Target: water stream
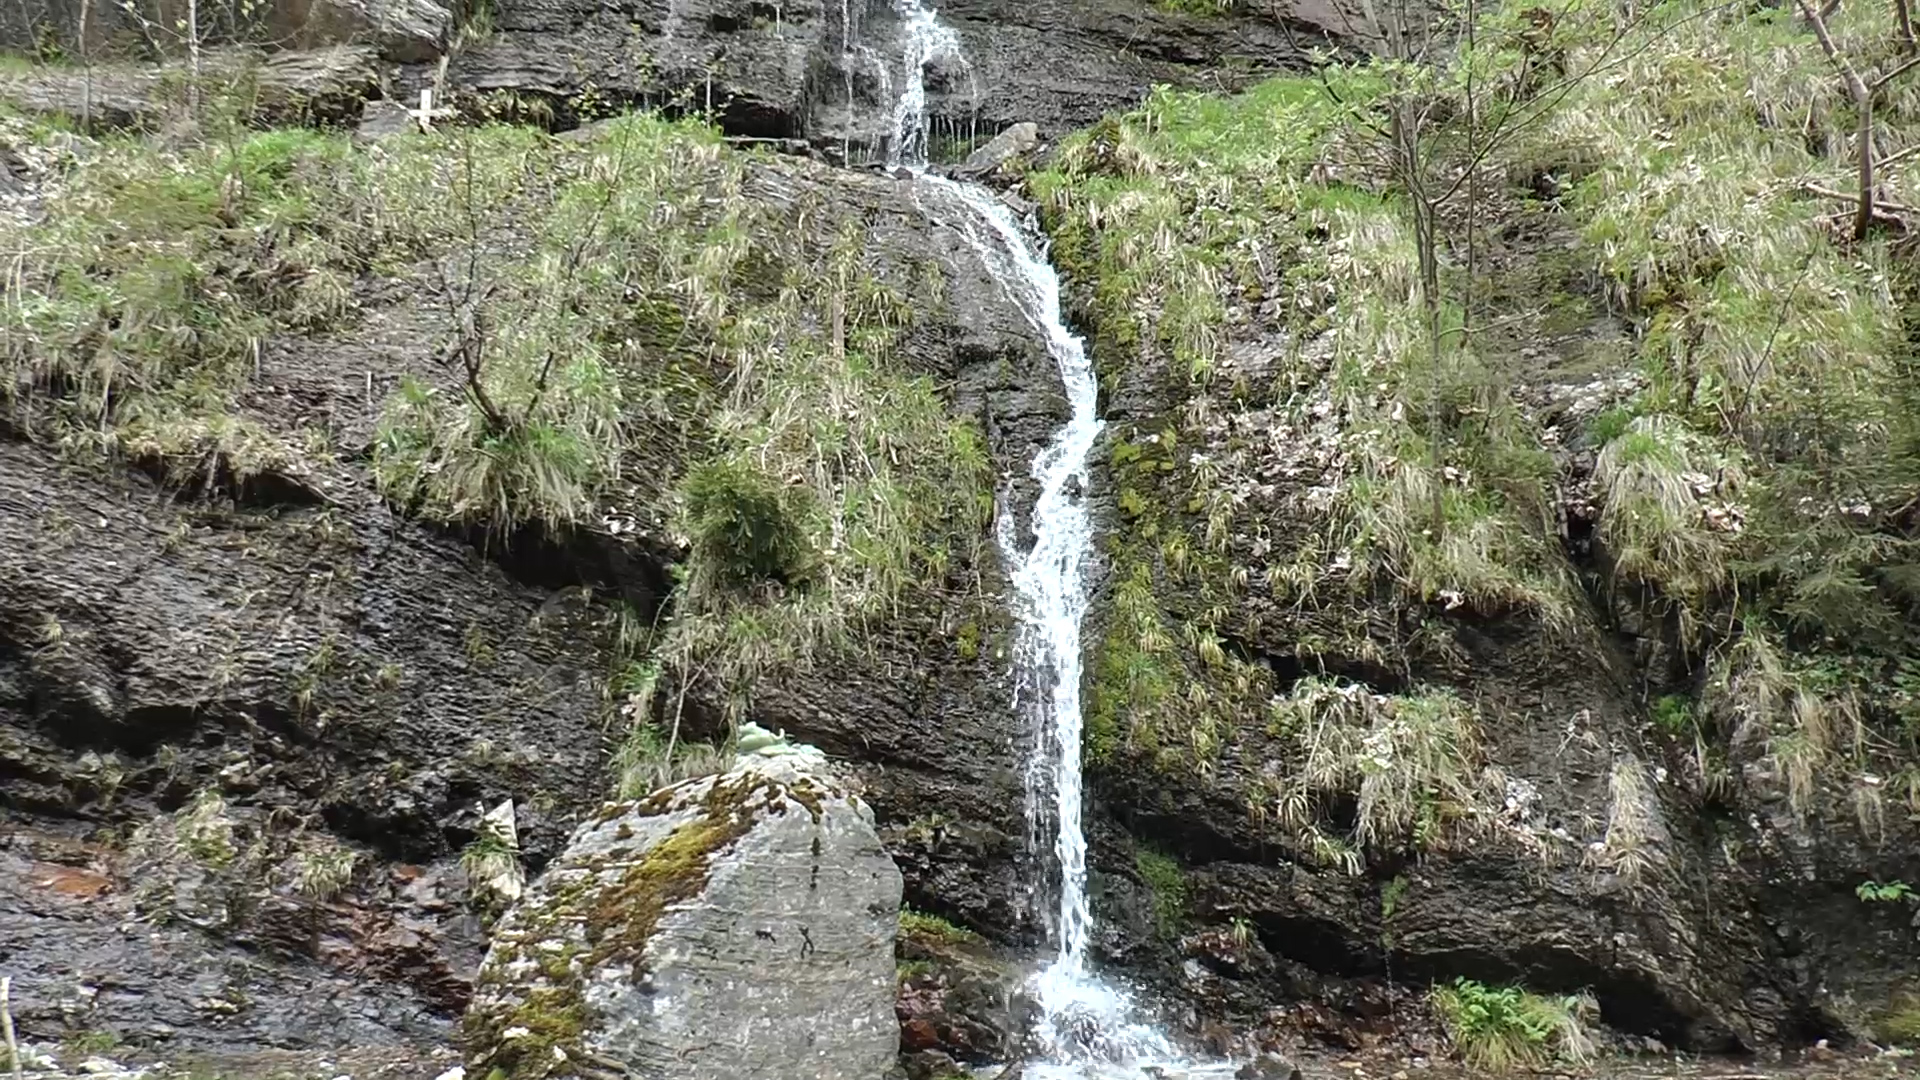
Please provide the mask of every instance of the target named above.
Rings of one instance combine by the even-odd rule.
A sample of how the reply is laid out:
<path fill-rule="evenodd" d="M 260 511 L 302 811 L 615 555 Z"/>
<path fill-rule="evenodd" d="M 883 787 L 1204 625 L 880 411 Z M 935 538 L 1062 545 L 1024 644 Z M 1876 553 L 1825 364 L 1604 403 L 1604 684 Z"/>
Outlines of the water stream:
<path fill-rule="evenodd" d="M 1058 276 L 1036 239 L 990 189 L 928 173 L 925 65 L 940 56 L 961 59 L 959 37 L 918 0 L 893 0 L 902 20 L 900 93 L 893 108 L 888 164 L 913 171 L 916 196 L 948 214 L 1039 335 L 1058 368 L 1071 414 L 1031 464 L 1038 491 L 1030 519 L 1031 547 L 1025 545 L 1013 513 L 1000 514 L 998 543 L 1010 575 L 1016 632 L 1013 659 L 1015 712 L 1030 725 L 1032 754 L 1026 773 L 1029 821 L 1037 838 L 1049 839 L 1056 875 L 1047 893 L 1056 903 L 1050 923 L 1055 953 L 1030 983 L 1041 1014 L 1032 1036 L 1040 1058 L 1025 1064 L 1028 1080 L 1094 1077 L 1139 1078 L 1145 1066 L 1163 1066 L 1197 1078 L 1220 1069 L 1183 1061 L 1166 1036 L 1141 1018 L 1125 990 L 1092 970 L 1087 956 L 1093 923 L 1087 893 L 1087 847 L 1082 825 L 1082 622 L 1089 606 L 1094 527 L 1086 502 L 1089 456 L 1104 425 L 1097 411 L 1097 383 L 1084 340 L 1063 323 Z"/>

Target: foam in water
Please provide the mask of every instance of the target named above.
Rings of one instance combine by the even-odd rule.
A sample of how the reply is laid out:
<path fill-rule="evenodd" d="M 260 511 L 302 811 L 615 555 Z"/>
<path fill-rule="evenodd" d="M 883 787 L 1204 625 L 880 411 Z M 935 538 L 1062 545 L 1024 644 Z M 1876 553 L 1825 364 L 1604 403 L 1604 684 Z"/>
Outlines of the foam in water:
<path fill-rule="evenodd" d="M 1014 708 L 1032 724 L 1034 753 L 1027 770 L 1028 813 L 1036 832 L 1052 824 L 1052 854 L 1060 872 L 1052 928 L 1057 948 L 1051 962 L 1033 977 L 1031 988 L 1042 1012 L 1034 1035 L 1041 1059 L 1027 1063 L 1025 1075 L 1035 1080 L 1064 1080 L 1069 1077 L 1139 1077 L 1141 1066 L 1185 1064 L 1164 1034 L 1139 1019 L 1127 992 L 1091 971 L 1087 957 L 1092 921 L 1087 895 L 1086 843 L 1082 827 L 1082 623 L 1089 604 L 1093 525 L 1083 494 L 1089 486 L 1088 457 L 1104 425 L 1097 412 L 1097 384 L 1084 340 L 1066 326 L 1061 314 L 1059 277 L 1033 239 L 996 196 L 985 188 L 927 174 L 924 65 L 938 55 L 958 55 L 958 37 L 917 0 L 895 0 L 904 21 L 904 85 L 892 114 L 895 134 L 888 162 L 916 171 L 915 190 L 957 216 L 959 228 L 1044 341 L 1058 368 L 1071 414 L 1032 463 L 1038 493 L 1031 516 L 1032 547 L 1024 548 L 1012 514 L 1000 515 L 998 542 L 1010 573 L 1016 622 Z"/>

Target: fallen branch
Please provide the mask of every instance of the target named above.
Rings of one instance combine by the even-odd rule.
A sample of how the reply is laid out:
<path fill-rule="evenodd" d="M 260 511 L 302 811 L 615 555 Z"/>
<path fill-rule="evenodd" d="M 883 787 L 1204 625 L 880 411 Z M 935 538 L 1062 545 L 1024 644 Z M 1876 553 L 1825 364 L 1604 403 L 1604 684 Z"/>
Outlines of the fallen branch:
<path fill-rule="evenodd" d="M 1862 200 L 1858 194 L 1838 191 L 1809 182 L 1804 184 L 1802 189 L 1811 194 L 1856 204 Z M 1908 206 L 1879 199 L 1872 199 L 1871 206 L 1878 216 L 1889 218 L 1895 215 L 1912 214 L 1916 212 L 1915 208 Z"/>
<path fill-rule="evenodd" d="M 1883 169 L 1912 157 L 1920 153 L 1920 143 L 1889 155 L 1881 159 L 1876 165 L 1876 169 Z"/>

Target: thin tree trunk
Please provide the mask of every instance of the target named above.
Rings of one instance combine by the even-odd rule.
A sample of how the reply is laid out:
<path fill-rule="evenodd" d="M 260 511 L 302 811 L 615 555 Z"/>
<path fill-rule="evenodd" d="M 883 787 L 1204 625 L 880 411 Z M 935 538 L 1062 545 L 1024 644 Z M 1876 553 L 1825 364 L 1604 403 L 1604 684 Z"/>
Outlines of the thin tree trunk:
<path fill-rule="evenodd" d="M 200 51 L 200 39 L 198 21 L 198 0 L 187 0 L 187 45 L 190 63 L 189 108 L 196 122 L 199 118 L 202 69 Z"/>
<path fill-rule="evenodd" d="M 82 63 L 84 76 L 82 111 L 82 131 L 91 129 L 91 102 L 93 85 L 88 31 L 91 4 L 89 0 L 80 0 L 76 47 Z"/>
<path fill-rule="evenodd" d="M 1798 0 L 1800 10 L 1811 26 L 1823 50 L 1838 70 L 1859 114 L 1856 152 L 1858 156 L 1858 196 L 1853 237 L 1862 241 L 1869 231 L 1874 215 L 1874 168 L 1872 130 L 1874 93 L 1838 48 L 1826 24 L 1824 16 L 1806 0 Z"/>
<path fill-rule="evenodd" d="M 1894 0 L 1896 13 L 1904 47 L 1910 53 L 1920 50 L 1920 40 L 1917 40 L 1908 0 Z"/>

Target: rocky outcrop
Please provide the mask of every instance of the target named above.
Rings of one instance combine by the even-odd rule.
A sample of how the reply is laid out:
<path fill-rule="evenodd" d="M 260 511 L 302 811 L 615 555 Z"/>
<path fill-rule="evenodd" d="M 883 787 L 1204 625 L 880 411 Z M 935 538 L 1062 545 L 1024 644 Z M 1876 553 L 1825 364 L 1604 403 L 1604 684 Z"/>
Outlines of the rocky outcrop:
<path fill-rule="evenodd" d="M 779 755 L 742 755 L 733 771 L 658 791 L 644 800 L 609 807 L 595 815 L 497 927 L 466 1020 L 470 1075 L 511 1077 L 596 1076 L 616 1064 L 637 1075 L 712 1080 L 870 1080 L 891 1068 L 898 1046 L 893 947 L 902 880 L 874 831 L 872 813 L 815 751 L 797 747 Z"/>
<path fill-rule="evenodd" d="M 812 0 L 777 5 L 745 0 L 653 1 L 615 12 L 578 0 L 507 0 L 496 7 L 497 36 L 455 57 L 448 73 L 454 86 L 473 92 L 508 91 L 544 95 L 569 113 L 632 100 L 714 112 L 731 133 L 767 137 L 807 137 L 830 152 L 860 160 L 874 157 L 888 138 L 889 113 L 901 79 L 900 18 L 887 0 L 866 0 L 839 6 Z M 964 0 L 939 6 L 940 18 L 958 34 L 963 56 L 937 58 L 927 71 L 929 110 L 939 151 L 962 154 L 1009 124 L 1032 121 L 1045 135 L 1056 136 L 1140 98 L 1155 84 L 1237 83 L 1253 72 L 1306 63 L 1305 49 L 1339 37 L 1343 25 L 1333 7 L 1308 0 L 1272 12 L 1181 15 L 1139 0 L 1031 4 Z"/>
<path fill-rule="evenodd" d="M 12 1008 L 24 1038 L 54 1042 L 88 1031 L 111 1032 L 131 1048 L 197 1053 L 269 1046 L 321 1056 L 357 1049 L 401 1059 L 442 1042 L 465 1004 L 484 945 L 485 884 L 507 868 L 459 860 L 483 836 L 510 836 L 518 862 L 536 874 L 610 788 L 604 684 L 613 661 L 616 602 L 650 620 L 666 600 L 671 537 L 593 528 L 488 539 L 413 521 L 377 497 L 364 462 L 385 397 L 402 378 L 444 379 L 433 352 L 446 327 L 415 277 L 362 281 L 354 319 L 318 335 L 273 335 L 233 407 L 251 422 L 290 438 L 323 435 L 327 451 L 235 490 L 157 477 L 124 461 L 76 460 L 0 421 L 0 813 L 19 844 L 0 941 L 18 963 Z M 901 609 L 860 653 L 823 657 L 812 673 L 762 687 L 751 715 L 856 763 L 888 847 L 900 853 L 909 898 L 1010 942 L 1035 932 L 1020 898 L 1024 841 L 1017 755 L 991 598 L 996 570 L 955 557 L 952 590 Z M 857 228 L 861 264 L 902 291 L 927 290 L 893 360 L 938 381 L 959 416 L 979 417 L 999 469 L 1019 470 L 1056 421 L 1047 359 L 945 211 L 918 205 L 916 185 L 781 158 L 752 165 L 743 181 L 751 198 L 821 252 Z M 687 696 L 685 739 L 724 735 L 721 691 L 696 685 Z M 482 821 L 511 799 L 511 831 Z M 76 168 L 90 160 L 87 140 L 73 136 Z"/>
<path fill-rule="evenodd" d="M 327 123 L 359 116 L 367 98 L 377 93 L 376 50 L 366 46 L 344 46 L 269 54 L 238 48 L 209 49 L 200 63 L 209 98 L 231 87 L 246 87 L 248 108 L 262 123 Z M 156 127 L 187 116 L 188 63 L 175 62 L 156 66 L 106 62 L 91 69 L 59 68 L 13 70 L 0 75 L 0 102 L 24 113 L 58 115 L 94 127 Z"/>

